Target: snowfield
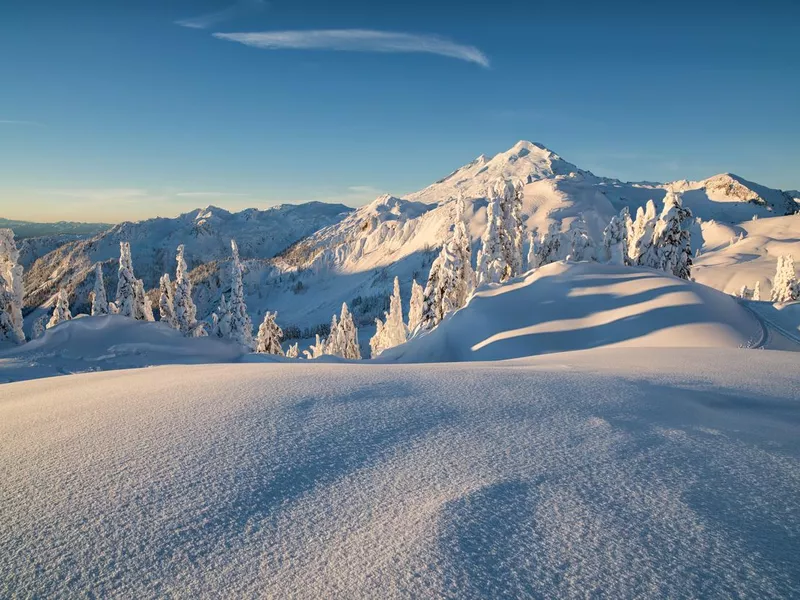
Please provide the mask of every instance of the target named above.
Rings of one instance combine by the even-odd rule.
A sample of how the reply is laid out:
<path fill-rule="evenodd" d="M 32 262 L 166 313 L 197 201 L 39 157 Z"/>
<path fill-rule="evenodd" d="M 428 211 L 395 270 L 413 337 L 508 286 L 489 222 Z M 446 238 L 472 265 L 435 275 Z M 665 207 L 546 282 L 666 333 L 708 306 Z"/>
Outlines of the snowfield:
<path fill-rule="evenodd" d="M 559 263 L 547 265 L 504 285 L 486 287 L 478 291 L 467 306 L 446 318 L 437 328 L 381 355 L 380 360 L 411 362 L 482 360 L 498 360 L 605 346 L 675 347 L 754 347 L 763 344 L 764 332 L 756 317 L 731 297 L 712 289 L 649 269 L 591 263 Z"/>
<path fill-rule="evenodd" d="M 315 363 L 181 366 L 68 376 L 0 386 L 0 597 L 207 597 L 350 598 L 435 597 L 788 598 L 800 595 L 800 374 L 796 353 L 728 349 L 625 349 L 556 354 L 500 363 L 420 365 L 336 365 Z"/>

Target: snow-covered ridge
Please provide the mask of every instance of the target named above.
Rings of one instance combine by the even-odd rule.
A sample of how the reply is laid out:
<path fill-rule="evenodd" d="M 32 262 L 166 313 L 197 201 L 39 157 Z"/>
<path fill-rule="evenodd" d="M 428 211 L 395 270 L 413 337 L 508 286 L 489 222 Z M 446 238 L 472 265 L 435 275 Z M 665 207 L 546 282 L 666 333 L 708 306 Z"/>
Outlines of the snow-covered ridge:
<path fill-rule="evenodd" d="M 230 239 L 236 239 L 243 256 L 249 258 L 269 258 L 307 235 L 341 219 L 352 210 L 344 205 L 314 202 L 300 205 L 282 205 L 264 210 L 250 209 L 234 213 L 213 206 L 189 212 L 175 218 L 159 218 L 138 222 L 125 222 L 89 239 L 66 244 L 36 261 L 26 273 L 26 306 L 35 307 L 48 301 L 59 287 L 65 287 L 76 302 L 84 302 L 92 284 L 86 281 L 98 261 L 103 263 L 109 294 L 116 284 L 116 260 L 119 255 L 119 242 L 131 242 L 135 275 L 143 280 L 148 289 L 155 288 L 161 275 L 174 269 L 174 253 L 178 245 L 185 244 L 187 262 L 191 268 L 230 257 Z"/>

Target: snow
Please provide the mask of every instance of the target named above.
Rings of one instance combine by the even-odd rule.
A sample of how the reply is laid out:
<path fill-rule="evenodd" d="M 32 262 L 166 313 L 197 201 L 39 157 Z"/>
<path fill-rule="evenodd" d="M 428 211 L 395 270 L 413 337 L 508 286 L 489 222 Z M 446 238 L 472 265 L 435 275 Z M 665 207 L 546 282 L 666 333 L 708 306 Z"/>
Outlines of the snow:
<path fill-rule="evenodd" d="M 142 322 L 116 315 L 89 317 L 84 315 L 47 330 L 44 336 L 20 346 L 0 350 L 0 383 L 90 371 L 116 370 L 170 364 L 197 364 L 238 361 L 243 351 L 236 345 L 214 338 L 187 338 L 164 323 Z"/>
<path fill-rule="evenodd" d="M 485 286 L 478 291 L 467 306 L 446 319 L 435 329 L 381 355 L 381 361 L 425 362 L 502 360 L 548 353 L 612 346 L 663 347 L 751 347 L 759 344 L 764 333 L 757 319 L 733 298 L 704 286 L 676 278 L 655 270 L 594 263 L 569 263 L 559 262 L 542 267 L 502 286 Z"/>
<path fill-rule="evenodd" d="M 488 598 L 493 597 L 728 598 L 786 598 L 800 595 L 800 375 L 795 354 L 733 349 L 607 349 L 557 354 L 501 363 L 418 365 L 288 363 L 182 366 L 77 375 L 0 386 L 0 589 L 6 597 L 109 597 Z M 179 338 L 194 345 L 210 341 Z"/>

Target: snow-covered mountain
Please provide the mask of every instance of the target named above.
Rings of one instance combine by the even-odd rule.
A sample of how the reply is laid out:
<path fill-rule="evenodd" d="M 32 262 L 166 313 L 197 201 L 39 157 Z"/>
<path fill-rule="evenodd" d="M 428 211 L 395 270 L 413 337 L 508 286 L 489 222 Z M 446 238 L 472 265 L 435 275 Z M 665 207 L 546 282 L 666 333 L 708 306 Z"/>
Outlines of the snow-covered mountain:
<path fill-rule="evenodd" d="M 314 202 L 297 205 L 282 205 L 264 210 L 250 209 L 234 213 L 212 206 L 187 213 L 175 218 L 157 218 L 135 223 L 125 222 L 89 239 L 66 244 L 37 260 L 25 274 L 26 307 L 35 307 L 47 302 L 60 287 L 65 287 L 72 296 L 79 310 L 86 305 L 88 293 L 94 283 L 91 273 L 96 262 L 103 262 L 107 286 L 111 294 L 116 284 L 116 262 L 121 241 L 131 242 L 133 260 L 136 277 L 143 279 L 146 287 L 155 287 L 161 274 L 175 270 L 175 250 L 179 244 L 185 244 L 187 264 L 192 268 L 228 257 L 230 253 L 230 239 L 236 239 L 242 256 L 246 258 L 270 258 L 298 240 L 324 227 L 340 220 L 352 210 L 344 205 Z"/>

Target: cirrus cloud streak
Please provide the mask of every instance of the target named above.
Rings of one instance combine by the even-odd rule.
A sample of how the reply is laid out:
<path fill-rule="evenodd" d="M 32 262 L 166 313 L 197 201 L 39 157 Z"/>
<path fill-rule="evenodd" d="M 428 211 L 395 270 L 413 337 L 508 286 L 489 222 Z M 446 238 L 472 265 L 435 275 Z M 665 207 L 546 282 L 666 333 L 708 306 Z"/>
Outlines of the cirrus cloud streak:
<path fill-rule="evenodd" d="M 436 35 L 430 35 L 359 29 L 334 29 L 330 30 L 304 30 L 239 33 L 213 33 L 215 38 L 238 42 L 253 47 L 271 50 L 289 49 L 304 50 L 322 50 L 391 53 L 425 53 L 443 56 L 477 64 L 485 68 L 491 66 L 488 57 L 476 47 L 457 43 Z"/>

